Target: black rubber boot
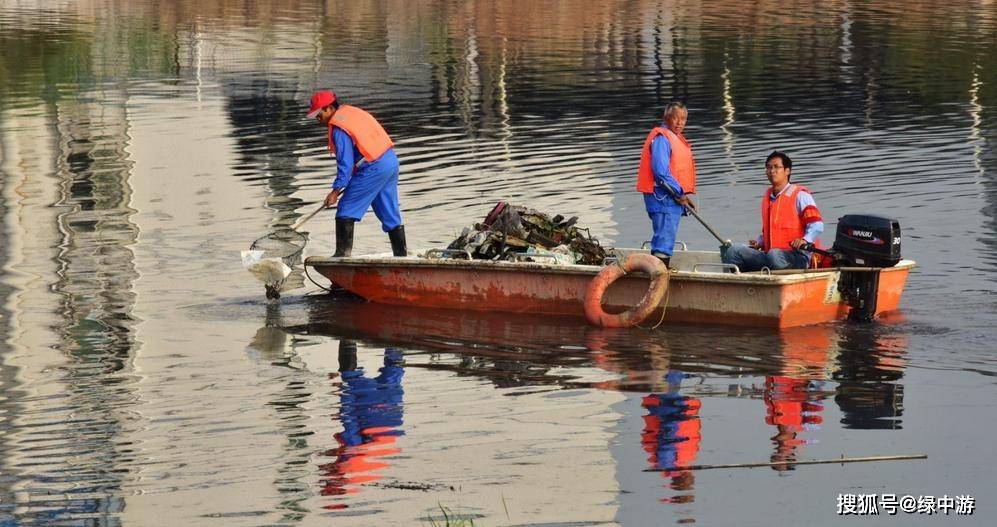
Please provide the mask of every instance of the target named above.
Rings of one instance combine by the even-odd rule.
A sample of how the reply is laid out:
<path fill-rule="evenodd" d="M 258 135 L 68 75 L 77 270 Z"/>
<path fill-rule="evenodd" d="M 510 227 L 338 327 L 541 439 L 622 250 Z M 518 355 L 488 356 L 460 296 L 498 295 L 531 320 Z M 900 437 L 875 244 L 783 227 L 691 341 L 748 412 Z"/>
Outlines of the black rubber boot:
<path fill-rule="evenodd" d="M 665 254 L 657 252 L 656 252 L 651 255 L 657 258 L 664 264 L 666 268 L 669 268 L 670 258 L 670 257 L 665 255 Z"/>
<path fill-rule="evenodd" d="M 351 256 L 353 244 L 355 220 L 349 219 L 342 219 L 336 218 L 336 249 L 334 257 L 347 257 Z"/>
<path fill-rule="evenodd" d="M 358 365 L 357 354 L 358 350 L 356 341 L 346 339 L 340 341 L 339 346 L 338 358 L 339 362 L 339 372 L 349 372 L 357 370 Z"/>
<path fill-rule="evenodd" d="M 403 256 L 407 256 L 406 238 L 405 236 L 404 225 L 400 225 L 388 232 L 389 237 L 392 249 L 393 255 L 397 257 Z"/>

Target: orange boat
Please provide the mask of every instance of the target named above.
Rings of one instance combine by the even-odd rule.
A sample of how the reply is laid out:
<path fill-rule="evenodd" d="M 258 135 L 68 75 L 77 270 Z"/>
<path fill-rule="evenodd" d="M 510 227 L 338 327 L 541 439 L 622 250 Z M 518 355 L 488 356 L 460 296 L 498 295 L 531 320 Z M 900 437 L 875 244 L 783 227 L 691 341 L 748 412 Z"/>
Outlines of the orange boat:
<path fill-rule="evenodd" d="M 671 261 L 670 283 L 665 297 L 643 324 L 652 326 L 660 320 L 669 323 L 695 323 L 782 328 L 815 324 L 846 318 L 862 308 L 867 319 L 897 310 L 909 271 L 916 265 L 912 260 L 900 260 L 895 266 L 883 268 L 857 267 L 742 273 L 721 262 L 718 251 L 676 251 Z M 371 302 L 423 307 L 584 317 L 583 304 L 587 286 L 604 267 L 523 261 L 493 261 L 456 258 L 444 251 L 429 251 L 426 255 L 403 257 L 376 255 L 343 258 L 311 257 L 304 262 L 340 287 Z M 616 281 L 607 289 L 602 304 L 606 312 L 621 312 L 637 304 L 648 292 L 648 275 L 634 272 Z M 874 277 L 874 285 L 858 303 L 851 285 L 855 276 Z M 612 256 L 622 259 L 629 253 L 647 251 L 615 249 Z"/>

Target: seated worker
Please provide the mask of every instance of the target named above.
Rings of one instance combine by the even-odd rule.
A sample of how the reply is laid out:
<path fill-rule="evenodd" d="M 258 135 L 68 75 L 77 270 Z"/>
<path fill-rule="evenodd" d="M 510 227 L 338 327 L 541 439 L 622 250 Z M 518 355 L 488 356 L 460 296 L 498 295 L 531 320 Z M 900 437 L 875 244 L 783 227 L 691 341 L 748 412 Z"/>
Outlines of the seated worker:
<path fill-rule="evenodd" d="M 758 239 L 749 241 L 748 246 L 736 245 L 729 248 L 723 255 L 723 262 L 736 265 L 743 272 L 758 271 L 765 267 L 773 270 L 788 269 L 808 269 L 811 259 L 811 253 L 800 248 L 809 243 L 816 243 L 824 228 L 821 214 L 809 190 L 805 187 L 790 182 L 791 177 L 792 161 L 785 153 L 774 151 L 766 159 L 765 168 L 767 177 L 772 186 L 763 194 L 761 206 L 762 234 Z"/>

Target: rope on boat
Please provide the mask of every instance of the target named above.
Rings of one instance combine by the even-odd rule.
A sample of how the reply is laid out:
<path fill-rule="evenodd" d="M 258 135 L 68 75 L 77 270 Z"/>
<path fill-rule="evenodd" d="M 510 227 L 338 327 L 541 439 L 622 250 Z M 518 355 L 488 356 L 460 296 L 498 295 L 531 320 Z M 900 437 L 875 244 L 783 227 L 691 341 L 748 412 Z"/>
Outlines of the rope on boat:
<path fill-rule="evenodd" d="M 584 313 L 589 323 L 599 327 L 617 328 L 632 327 L 646 319 L 660 304 L 668 289 L 670 273 L 660 260 L 650 255 L 641 253 L 631 253 L 621 260 L 617 260 L 616 265 L 606 266 L 591 280 L 586 288 L 583 300 Z M 601 304 L 604 295 L 610 284 L 633 271 L 642 271 L 651 278 L 648 290 L 636 305 L 621 313 L 610 314 L 605 312 Z"/>
<path fill-rule="evenodd" d="M 327 292 L 331 292 L 334 290 L 331 288 L 327 288 L 316 282 L 310 275 L 308 271 L 308 266 L 303 264 L 305 276 L 315 285 L 321 289 Z"/>
<path fill-rule="evenodd" d="M 660 304 L 662 309 L 661 316 L 658 322 L 653 326 L 649 328 L 645 328 L 636 323 L 635 326 L 641 329 L 652 330 L 652 331 L 658 328 L 662 324 L 664 320 L 671 289 L 671 287 L 667 287 L 665 292 L 664 301 Z"/>

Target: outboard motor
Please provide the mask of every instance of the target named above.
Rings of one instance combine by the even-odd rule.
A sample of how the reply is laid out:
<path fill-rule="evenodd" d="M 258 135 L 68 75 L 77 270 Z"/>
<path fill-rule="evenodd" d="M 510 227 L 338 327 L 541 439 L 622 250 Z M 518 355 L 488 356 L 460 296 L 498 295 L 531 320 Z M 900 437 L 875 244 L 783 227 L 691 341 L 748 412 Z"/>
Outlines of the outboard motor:
<path fill-rule="evenodd" d="M 850 306 L 849 319 L 871 322 L 876 312 L 880 269 L 888 267 L 894 267 L 901 259 L 901 242 L 899 221 L 875 215 L 846 215 L 839 218 L 835 241 L 831 252 L 834 256 L 836 267 L 864 267 L 868 269 L 842 270 L 838 286 L 839 290 Z"/>
<path fill-rule="evenodd" d="M 832 251 L 841 265 L 868 267 L 894 267 L 901 259 L 901 239 L 899 221 L 874 215 L 844 215 L 838 221 L 836 236 Z"/>

